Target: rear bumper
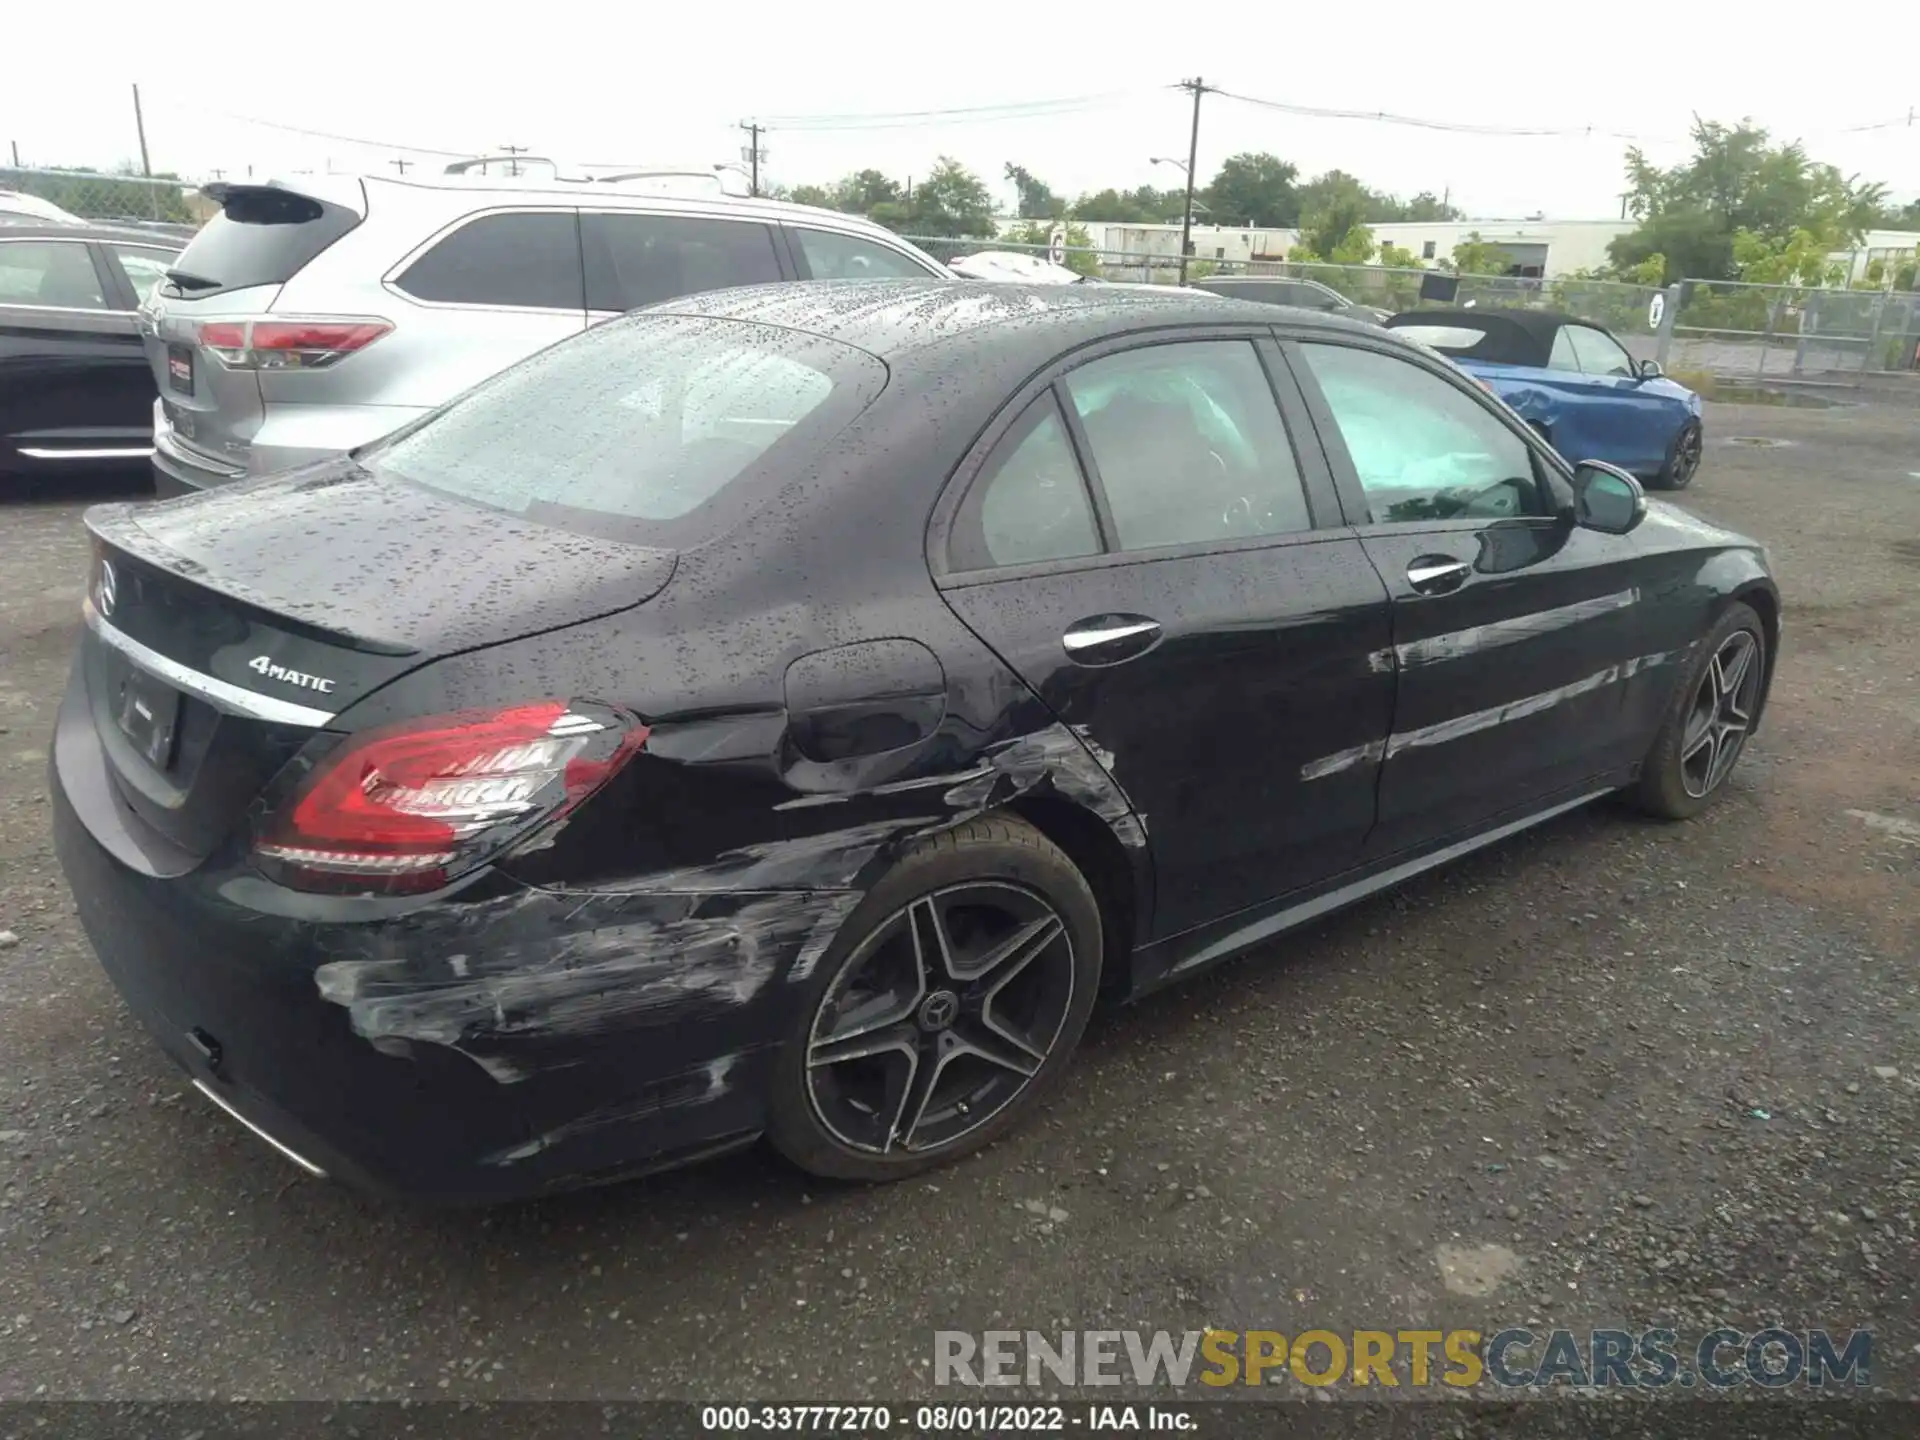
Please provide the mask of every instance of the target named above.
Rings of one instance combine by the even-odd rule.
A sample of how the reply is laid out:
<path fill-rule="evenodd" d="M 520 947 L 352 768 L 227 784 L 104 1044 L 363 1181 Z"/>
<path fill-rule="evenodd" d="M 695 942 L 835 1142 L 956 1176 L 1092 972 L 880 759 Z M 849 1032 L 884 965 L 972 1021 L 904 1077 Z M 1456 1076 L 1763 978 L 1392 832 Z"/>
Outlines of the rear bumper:
<path fill-rule="evenodd" d="M 377 1193 L 445 1203 L 505 1200 L 657 1168 L 753 1139 L 763 1127 L 771 1058 L 791 1011 L 789 971 L 844 897 L 806 893 L 768 896 L 553 892 L 490 877 L 456 896 L 420 904 L 300 895 L 269 884 L 234 857 L 216 855 L 189 869 L 150 865 L 151 837 L 133 834 L 83 699 L 69 690 L 51 753 L 55 845 L 90 942 L 130 1009 L 201 1090 L 296 1163 Z"/>
<path fill-rule="evenodd" d="M 270 408 L 243 456 L 224 462 L 181 441 L 168 419 L 161 401 L 154 402 L 151 461 L 157 493 L 163 498 L 201 491 L 334 458 L 355 447 L 380 438 L 425 413 L 422 407 L 281 405 Z"/>

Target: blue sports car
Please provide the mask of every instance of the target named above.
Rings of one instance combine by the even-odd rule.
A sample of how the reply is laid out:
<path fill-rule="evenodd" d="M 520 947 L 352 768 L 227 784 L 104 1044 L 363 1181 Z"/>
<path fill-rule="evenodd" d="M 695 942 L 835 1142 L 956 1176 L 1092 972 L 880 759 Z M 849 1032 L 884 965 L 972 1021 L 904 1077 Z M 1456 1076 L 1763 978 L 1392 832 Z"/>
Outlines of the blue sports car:
<path fill-rule="evenodd" d="M 1606 329 L 1567 315 L 1536 310 L 1461 308 L 1407 312 L 1389 317 L 1386 326 L 1437 351 L 1483 382 L 1570 461 L 1602 460 L 1627 470 L 1653 487 L 1678 491 L 1692 481 L 1702 454 L 1701 400 L 1694 392 L 1664 376 L 1654 361 L 1636 361 Z"/>

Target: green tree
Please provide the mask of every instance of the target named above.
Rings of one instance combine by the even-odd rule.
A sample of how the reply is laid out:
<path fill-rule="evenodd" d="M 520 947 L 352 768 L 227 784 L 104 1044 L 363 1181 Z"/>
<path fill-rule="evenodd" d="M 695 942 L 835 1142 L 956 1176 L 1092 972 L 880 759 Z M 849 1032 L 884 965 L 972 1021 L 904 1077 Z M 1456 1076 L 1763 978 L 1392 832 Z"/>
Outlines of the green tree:
<path fill-rule="evenodd" d="M 1294 184 L 1298 174 L 1297 167 L 1266 152 L 1244 152 L 1227 158 L 1206 188 L 1203 199 L 1213 219 L 1223 224 L 1245 223 L 1266 229 L 1297 225 L 1301 215 L 1300 195 Z"/>
<path fill-rule="evenodd" d="M 1470 231 L 1467 237 L 1453 247 L 1450 260 L 1443 267 L 1462 275 L 1506 275 L 1513 263 L 1508 253 L 1499 245 L 1484 241 L 1477 230 Z"/>
<path fill-rule="evenodd" d="M 1381 247 L 1376 262 L 1383 267 L 1402 269 L 1421 269 L 1425 268 L 1422 262 L 1412 249 L 1385 242 Z"/>
<path fill-rule="evenodd" d="M 881 172 L 870 168 L 861 170 L 842 179 L 833 189 L 833 207 L 848 213 L 870 215 L 878 206 L 898 202 L 902 195 L 902 186 Z"/>
<path fill-rule="evenodd" d="M 1684 276 L 1707 279 L 1730 278 L 1742 270 L 1734 239 L 1743 230 L 1780 255 L 1795 245 L 1797 233 L 1805 231 L 1816 244 L 1834 250 L 1852 245 L 1884 213 L 1885 187 L 1845 175 L 1832 165 L 1813 162 L 1799 144 L 1771 145 L 1767 131 L 1746 121 L 1734 126 L 1696 119 L 1692 130 L 1694 153 L 1685 162 L 1664 169 L 1649 162 L 1637 147 L 1627 150 L 1628 210 L 1640 223 L 1636 230 L 1613 241 L 1609 254 L 1618 268 L 1640 265 L 1655 253 L 1666 257 L 1668 281 Z"/>
<path fill-rule="evenodd" d="M 1417 193 L 1400 207 L 1401 213 L 1394 215 L 1381 215 L 1379 219 L 1393 219 L 1412 223 L 1453 221 L 1465 218 L 1465 212 L 1427 191 Z"/>
<path fill-rule="evenodd" d="M 1081 195 L 1072 205 L 1069 211 L 1076 219 L 1106 223 L 1133 224 L 1178 223 L 1184 200 L 1184 190 L 1162 190 L 1149 185 L 1125 191 L 1109 188 Z"/>
<path fill-rule="evenodd" d="M 1063 216 L 1067 209 L 1065 201 L 1054 193 L 1051 188 L 1022 166 L 1009 162 L 1004 169 L 1005 178 L 1014 185 L 1017 195 L 1017 214 L 1023 219 L 1048 219 Z"/>
<path fill-rule="evenodd" d="M 791 188 L 779 197 L 798 204 L 828 209 L 836 208 L 834 192 L 827 187 L 816 184 L 803 184 Z"/>
<path fill-rule="evenodd" d="M 1302 203 L 1301 246 L 1333 263 L 1363 264 L 1371 259 L 1376 245 L 1365 221 L 1375 197 L 1357 179 L 1340 171 L 1329 171 L 1299 191 Z"/>
<path fill-rule="evenodd" d="M 951 157 L 942 156 L 926 179 L 908 195 L 876 204 L 869 213 L 873 219 L 897 231 L 933 236 L 989 237 L 995 234 L 993 200 L 984 181 Z"/>

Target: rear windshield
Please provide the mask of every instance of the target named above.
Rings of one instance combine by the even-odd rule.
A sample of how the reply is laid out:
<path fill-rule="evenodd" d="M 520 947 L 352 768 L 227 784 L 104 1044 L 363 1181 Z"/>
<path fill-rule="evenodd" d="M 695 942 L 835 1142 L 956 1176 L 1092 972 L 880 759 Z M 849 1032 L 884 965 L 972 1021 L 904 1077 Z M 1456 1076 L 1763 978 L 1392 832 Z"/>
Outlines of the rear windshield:
<path fill-rule="evenodd" d="M 1485 330 L 1469 326 L 1424 324 L 1404 324 L 1392 326 L 1396 333 L 1438 350 L 1449 352 L 1472 350 L 1488 337 Z"/>
<path fill-rule="evenodd" d="M 637 315 L 596 326 L 509 369 L 388 440 L 356 453 L 366 467 L 481 505 L 578 532 L 679 549 L 719 534 L 800 470 L 881 391 L 886 367 L 872 355 L 823 337 L 745 322 L 691 316 Z"/>
<path fill-rule="evenodd" d="M 245 187 L 225 191 L 223 209 L 203 226 L 170 267 L 167 295 L 197 298 L 251 286 L 284 284 L 322 251 L 361 222 L 361 216 L 347 207 L 270 187 Z"/>

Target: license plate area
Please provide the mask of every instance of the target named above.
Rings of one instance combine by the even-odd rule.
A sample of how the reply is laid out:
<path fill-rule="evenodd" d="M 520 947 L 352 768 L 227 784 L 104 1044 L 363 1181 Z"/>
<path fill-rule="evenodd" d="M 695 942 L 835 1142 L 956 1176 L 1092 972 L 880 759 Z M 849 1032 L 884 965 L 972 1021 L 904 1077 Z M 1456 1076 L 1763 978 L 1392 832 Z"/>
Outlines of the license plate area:
<path fill-rule="evenodd" d="M 175 757 L 182 698 L 178 690 L 135 666 L 127 665 L 123 671 L 115 706 L 115 715 L 120 729 L 136 749 L 155 769 L 164 772 L 171 768 Z"/>
<path fill-rule="evenodd" d="M 191 396 L 195 388 L 194 370 L 195 366 L 195 353 L 193 347 L 180 344 L 169 344 L 167 348 L 167 377 L 169 388 L 178 393 Z"/>

